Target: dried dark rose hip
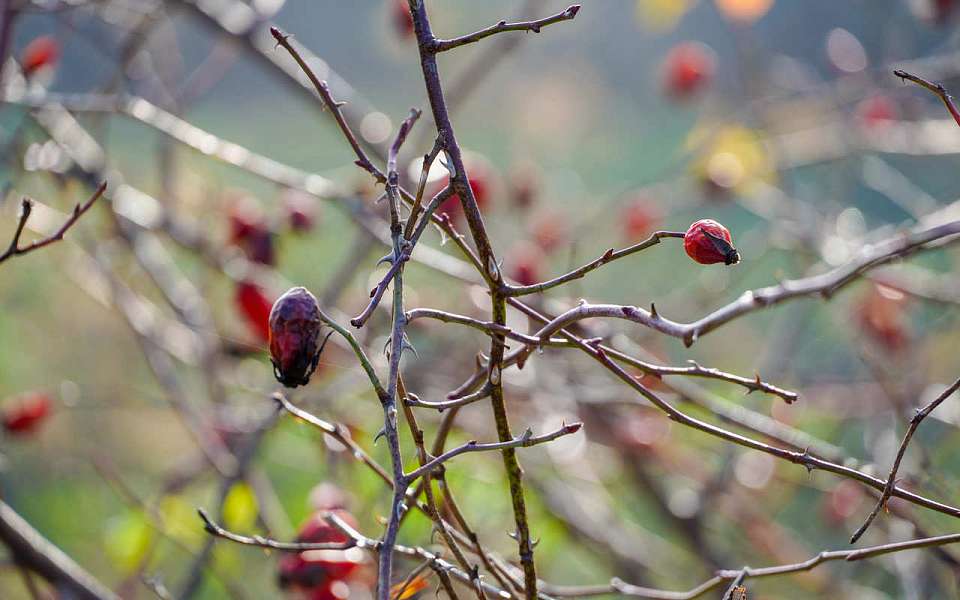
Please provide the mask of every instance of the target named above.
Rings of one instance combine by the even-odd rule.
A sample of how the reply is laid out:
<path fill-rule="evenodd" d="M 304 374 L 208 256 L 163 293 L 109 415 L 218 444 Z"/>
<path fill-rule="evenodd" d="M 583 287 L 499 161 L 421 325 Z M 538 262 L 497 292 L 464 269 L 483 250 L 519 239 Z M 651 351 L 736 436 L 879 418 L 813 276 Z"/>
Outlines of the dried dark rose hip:
<path fill-rule="evenodd" d="M 321 352 L 329 335 L 318 346 L 319 336 L 323 325 L 320 315 L 320 309 L 317 299 L 309 291 L 302 287 L 294 287 L 283 294 L 274 304 L 269 317 L 270 338 L 269 342 L 272 362 L 277 380 L 285 386 L 294 388 L 300 385 L 306 385 L 317 366 Z"/>
<path fill-rule="evenodd" d="M 740 260 L 740 254 L 733 245 L 729 230 L 718 222 L 710 219 L 704 219 L 695 222 L 690 226 L 684 236 L 684 248 L 686 252 L 694 261 L 703 264 L 723 263 L 727 265 L 737 264 Z"/>

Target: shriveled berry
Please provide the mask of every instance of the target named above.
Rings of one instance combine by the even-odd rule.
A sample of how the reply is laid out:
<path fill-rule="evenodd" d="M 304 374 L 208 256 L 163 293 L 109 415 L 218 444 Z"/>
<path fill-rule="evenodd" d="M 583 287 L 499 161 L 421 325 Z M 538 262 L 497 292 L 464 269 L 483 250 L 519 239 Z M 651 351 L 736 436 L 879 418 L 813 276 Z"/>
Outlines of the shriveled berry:
<path fill-rule="evenodd" d="M 320 313 L 319 303 L 312 293 L 302 287 L 294 287 L 283 294 L 274 304 L 269 316 L 270 351 L 276 379 L 286 386 L 294 388 L 300 385 L 306 385 L 317 366 L 323 345 L 319 344 L 319 337 L 323 324 Z"/>
<path fill-rule="evenodd" d="M 244 317 L 252 333 L 263 343 L 269 343 L 270 339 L 269 318 L 272 305 L 264 290 L 255 283 L 248 281 L 238 283 L 235 292 L 235 301 L 241 313 Z"/>
<path fill-rule="evenodd" d="M 50 36 L 40 36 L 31 41 L 24 49 L 21 55 L 21 65 L 24 73 L 28 76 L 41 69 L 54 66 L 59 59 L 60 53 L 60 47 L 56 39 Z"/>
<path fill-rule="evenodd" d="M 51 412 L 52 402 L 50 396 L 42 392 L 32 392 L 12 399 L 4 405 L 2 413 L 2 421 L 4 429 L 11 434 L 27 434 L 35 431 Z"/>
<path fill-rule="evenodd" d="M 695 222 L 690 226 L 684 236 L 684 248 L 686 252 L 694 261 L 703 264 L 723 263 L 727 265 L 737 264 L 740 260 L 740 254 L 733 245 L 729 230 L 718 222 L 710 219 L 704 219 Z"/>

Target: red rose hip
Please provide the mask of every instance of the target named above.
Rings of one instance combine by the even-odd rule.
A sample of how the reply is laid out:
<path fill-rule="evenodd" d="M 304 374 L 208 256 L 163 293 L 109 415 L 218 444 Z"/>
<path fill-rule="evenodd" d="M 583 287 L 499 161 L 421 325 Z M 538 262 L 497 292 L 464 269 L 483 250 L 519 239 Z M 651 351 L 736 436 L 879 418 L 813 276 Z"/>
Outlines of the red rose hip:
<path fill-rule="evenodd" d="M 740 260 L 740 254 L 733 245 L 729 230 L 718 222 L 710 219 L 704 219 L 695 222 L 690 226 L 684 236 L 684 248 L 687 254 L 695 261 L 701 264 L 708 264 L 723 263 L 727 265 L 737 264 Z"/>
<path fill-rule="evenodd" d="M 320 333 L 323 325 L 318 300 L 304 287 L 294 287 L 282 295 L 274 304 L 269 316 L 269 342 L 272 362 L 277 380 L 288 387 L 294 388 L 300 385 L 306 385 L 318 364 L 320 354 L 326 341 L 318 345 Z"/>

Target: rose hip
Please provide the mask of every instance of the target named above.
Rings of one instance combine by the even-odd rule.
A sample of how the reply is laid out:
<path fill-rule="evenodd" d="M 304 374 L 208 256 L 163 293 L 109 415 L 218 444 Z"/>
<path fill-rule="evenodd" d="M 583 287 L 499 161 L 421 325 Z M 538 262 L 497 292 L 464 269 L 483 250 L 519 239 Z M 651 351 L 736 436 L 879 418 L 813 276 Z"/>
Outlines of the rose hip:
<path fill-rule="evenodd" d="M 740 260 L 740 254 L 732 244 L 732 239 L 728 229 L 716 221 L 709 219 L 704 219 L 695 222 L 689 227 L 684 237 L 684 248 L 687 254 L 696 262 L 703 264 L 723 263 L 727 265 L 737 264 Z"/>

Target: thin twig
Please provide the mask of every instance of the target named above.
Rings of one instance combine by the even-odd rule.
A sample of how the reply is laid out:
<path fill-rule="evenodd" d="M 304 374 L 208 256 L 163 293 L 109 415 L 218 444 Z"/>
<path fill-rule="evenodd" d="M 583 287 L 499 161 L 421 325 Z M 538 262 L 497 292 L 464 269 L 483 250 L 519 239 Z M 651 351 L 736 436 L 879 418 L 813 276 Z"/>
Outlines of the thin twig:
<path fill-rule="evenodd" d="M 300 552 L 314 550 L 344 550 L 355 547 L 356 543 L 352 540 L 344 542 L 282 542 L 260 536 L 244 536 L 228 531 L 213 521 L 203 509 L 199 507 L 197 511 L 204 524 L 204 529 L 213 536 L 222 538 L 239 544 L 262 547 L 287 552 Z"/>
<path fill-rule="evenodd" d="M 473 440 L 452 449 L 434 458 L 425 464 L 406 475 L 406 481 L 412 482 L 424 474 L 434 470 L 452 458 L 467 453 L 499 450 L 510 448 L 528 447 L 552 441 L 563 436 L 575 433 L 581 429 L 582 423 L 576 422 L 569 425 L 565 424 L 555 431 L 538 436 L 533 436 L 532 430 L 528 429 L 521 435 L 512 440 L 506 442 L 486 443 L 479 443 Z"/>
<path fill-rule="evenodd" d="M 684 232 L 656 231 L 648 239 L 618 251 L 611 248 L 598 258 L 578 268 L 563 275 L 544 282 L 522 286 L 504 285 L 504 295 L 513 297 L 542 292 L 558 286 L 583 277 L 588 273 L 601 266 L 643 250 L 660 243 L 661 238 L 677 238 L 684 239 Z"/>
<path fill-rule="evenodd" d="M 476 42 L 490 36 L 507 31 L 523 31 L 539 33 L 542 27 L 569 20 L 575 18 L 580 9 L 580 5 L 573 5 L 562 11 L 552 16 L 538 20 L 509 23 L 503 20 L 494 25 L 479 31 L 459 37 L 445 40 L 441 39 L 436 39 L 430 48 L 431 52 L 438 53 L 450 50 L 457 47 Z"/>
<path fill-rule="evenodd" d="M 378 172 L 361 146 L 340 109 L 342 103 L 335 101 L 326 82 L 319 79 L 300 54 L 289 42 L 289 36 L 280 31 L 277 27 L 270 27 L 270 32 L 280 46 L 284 48 L 297 63 L 310 80 L 326 107 L 330 111 L 342 133 L 349 143 L 357 157 L 356 164 L 371 173 L 381 183 L 386 181 Z"/>
<path fill-rule="evenodd" d="M 103 181 L 89 199 L 83 203 L 76 205 L 70 216 L 56 232 L 46 238 L 35 241 L 24 247 L 19 246 L 20 238 L 32 211 L 33 205 L 31 200 L 27 198 L 22 198 L 19 221 L 13 237 L 7 249 L 0 257 L 0 263 L 16 255 L 22 255 L 62 240 L 65 234 L 94 203 L 105 193 L 107 183 Z"/>
<path fill-rule="evenodd" d="M 613 579 L 608 585 L 562 587 L 553 585 L 545 589 L 557 597 L 584 597 L 617 593 L 627 596 L 656 600 L 691 600 L 698 598 L 728 582 L 741 578 L 764 578 L 808 571 L 824 563 L 841 560 L 849 562 L 854 562 L 879 556 L 908 550 L 941 546 L 960 542 L 960 534 L 952 534 L 881 545 L 855 550 L 824 551 L 803 562 L 760 568 L 745 567 L 741 569 L 718 571 L 715 576 L 687 591 L 682 592 L 648 588 L 632 585 L 619 579 Z"/>
<path fill-rule="evenodd" d="M 903 80 L 910 81 L 927 89 L 937 95 L 944 104 L 958 125 L 960 127 L 960 114 L 951 96 L 942 85 L 928 81 L 918 76 L 909 73 L 903 70 L 895 70 L 894 74 Z"/>
<path fill-rule="evenodd" d="M 866 531 L 889 499 L 895 486 L 897 473 L 908 446 L 916 430 L 925 418 L 960 387 L 960 379 L 958 379 L 932 401 L 924 407 L 916 411 L 911 419 L 907 430 L 902 440 L 890 471 L 882 493 L 876 504 L 864 522 L 851 537 L 850 544 L 855 543 Z"/>

